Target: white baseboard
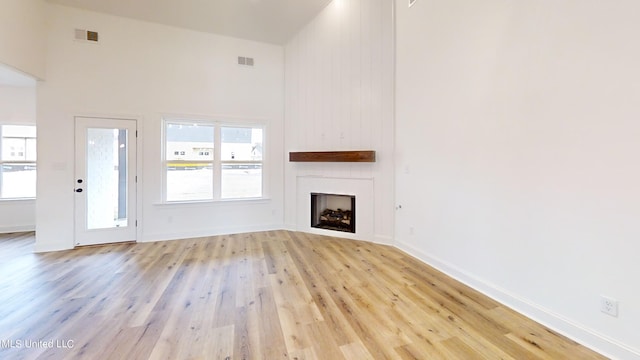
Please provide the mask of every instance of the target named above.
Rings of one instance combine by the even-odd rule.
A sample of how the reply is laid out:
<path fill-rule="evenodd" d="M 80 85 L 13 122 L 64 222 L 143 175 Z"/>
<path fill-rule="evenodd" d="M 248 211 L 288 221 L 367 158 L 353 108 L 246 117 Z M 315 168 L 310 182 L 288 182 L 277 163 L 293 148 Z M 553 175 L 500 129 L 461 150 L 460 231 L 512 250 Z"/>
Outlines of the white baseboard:
<path fill-rule="evenodd" d="M 453 278 L 541 324 L 591 349 L 612 359 L 640 360 L 640 350 L 614 340 L 596 332 L 528 300 L 513 294 L 508 291 L 476 277 L 451 264 L 429 255 L 410 245 L 397 241 L 395 247 Z"/>
<path fill-rule="evenodd" d="M 377 234 L 375 235 L 374 236 L 374 240 L 373 240 L 376 244 L 392 246 L 394 245 L 394 241 L 393 237 L 382 235 Z"/>
<path fill-rule="evenodd" d="M 7 233 L 24 232 L 28 232 L 35 231 L 35 225 L 20 225 L 18 226 L 4 226 L 0 227 L 0 233 Z"/>
<path fill-rule="evenodd" d="M 43 245 L 37 241 L 34 248 L 34 252 L 37 253 L 42 253 L 51 252 L 62 251 L 71 250 L 74 248 L 73 245 L 59 243 L 49 244 Z"/>

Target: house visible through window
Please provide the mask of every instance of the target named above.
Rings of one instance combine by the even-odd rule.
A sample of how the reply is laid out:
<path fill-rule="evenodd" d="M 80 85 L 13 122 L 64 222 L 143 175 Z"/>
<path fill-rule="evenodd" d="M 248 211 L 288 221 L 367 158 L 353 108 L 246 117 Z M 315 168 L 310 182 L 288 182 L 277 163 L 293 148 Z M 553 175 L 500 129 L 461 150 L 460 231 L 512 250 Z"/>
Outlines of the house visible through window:
<path fill-rule="evenodd" d="M 227 126 L 211 122 L 188 122 L 167 120 L 165 124 L 165 198 L 166 202 L 183 201 L 196 201 L 226 199 L 257 198 L 262 197 L 263 128 L 254 126 Z"/>
<path fill-rule="evenodd" d="M 0 125 L 0 199 L 36 198 L 36 127 L 28 125 Z"/>

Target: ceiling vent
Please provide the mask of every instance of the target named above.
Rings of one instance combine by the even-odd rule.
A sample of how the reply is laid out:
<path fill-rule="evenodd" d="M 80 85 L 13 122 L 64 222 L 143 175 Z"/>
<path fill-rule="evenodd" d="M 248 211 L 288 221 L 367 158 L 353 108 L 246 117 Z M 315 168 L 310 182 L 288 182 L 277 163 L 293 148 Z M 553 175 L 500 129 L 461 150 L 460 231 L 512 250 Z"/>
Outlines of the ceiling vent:
<path fill-rule="evenodd" d="M 98 32 L 81 29 L 75 29 L 75 39 L 81 41 L 94 42 L 98 42 Z"/>
<path fill-rule="evenodd" d="M 239 65 L 248 66 L 254 66 L 254 58 L 238 56 L 238 63 Z"/>

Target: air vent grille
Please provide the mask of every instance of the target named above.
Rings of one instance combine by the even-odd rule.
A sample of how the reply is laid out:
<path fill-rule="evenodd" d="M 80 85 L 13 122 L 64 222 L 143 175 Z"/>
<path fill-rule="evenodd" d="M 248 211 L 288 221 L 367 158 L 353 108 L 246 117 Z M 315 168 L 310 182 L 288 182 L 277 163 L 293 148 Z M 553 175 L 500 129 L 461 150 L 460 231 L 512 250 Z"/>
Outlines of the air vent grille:
<path fill-rule="evenodd" d="M 79 29 L 75 29 L 75 39 L 78 40 L 86 40 L 86 30 Z"/>
<path fill-rule="evenodd" d="M 95 31 L 91 31 L 83 29 L 75 29 L 74 36 L 75 40 L 83 41 L 88 42 L 98 42 L 99 37 L 98 36 L 98 32 Z"/>
<path fill-rule="evenodd" d="M 93 31 L 87 31 L 87 40 L 92 41 L 98 42 L 98 33 Z"/>
<path fill-rule="evenodd" d="M 238 57 L 238 63 L 239 65 L 248 66 L 254 66 L 254 58 L 239 56 Z"/>

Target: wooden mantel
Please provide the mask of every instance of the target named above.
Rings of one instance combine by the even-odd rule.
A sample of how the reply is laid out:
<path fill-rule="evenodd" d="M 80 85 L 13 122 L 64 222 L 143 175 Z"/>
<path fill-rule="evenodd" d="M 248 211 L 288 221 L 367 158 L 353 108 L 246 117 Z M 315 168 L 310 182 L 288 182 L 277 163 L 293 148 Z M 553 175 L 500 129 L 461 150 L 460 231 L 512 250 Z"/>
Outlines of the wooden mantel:
<path fill-rule="evenodd" d="M 294 162 L 375 162 L 375 151 L 367 150 L 365 151 L 332 151 L 310 152 L 289 152 L 289 161 Z"/>

